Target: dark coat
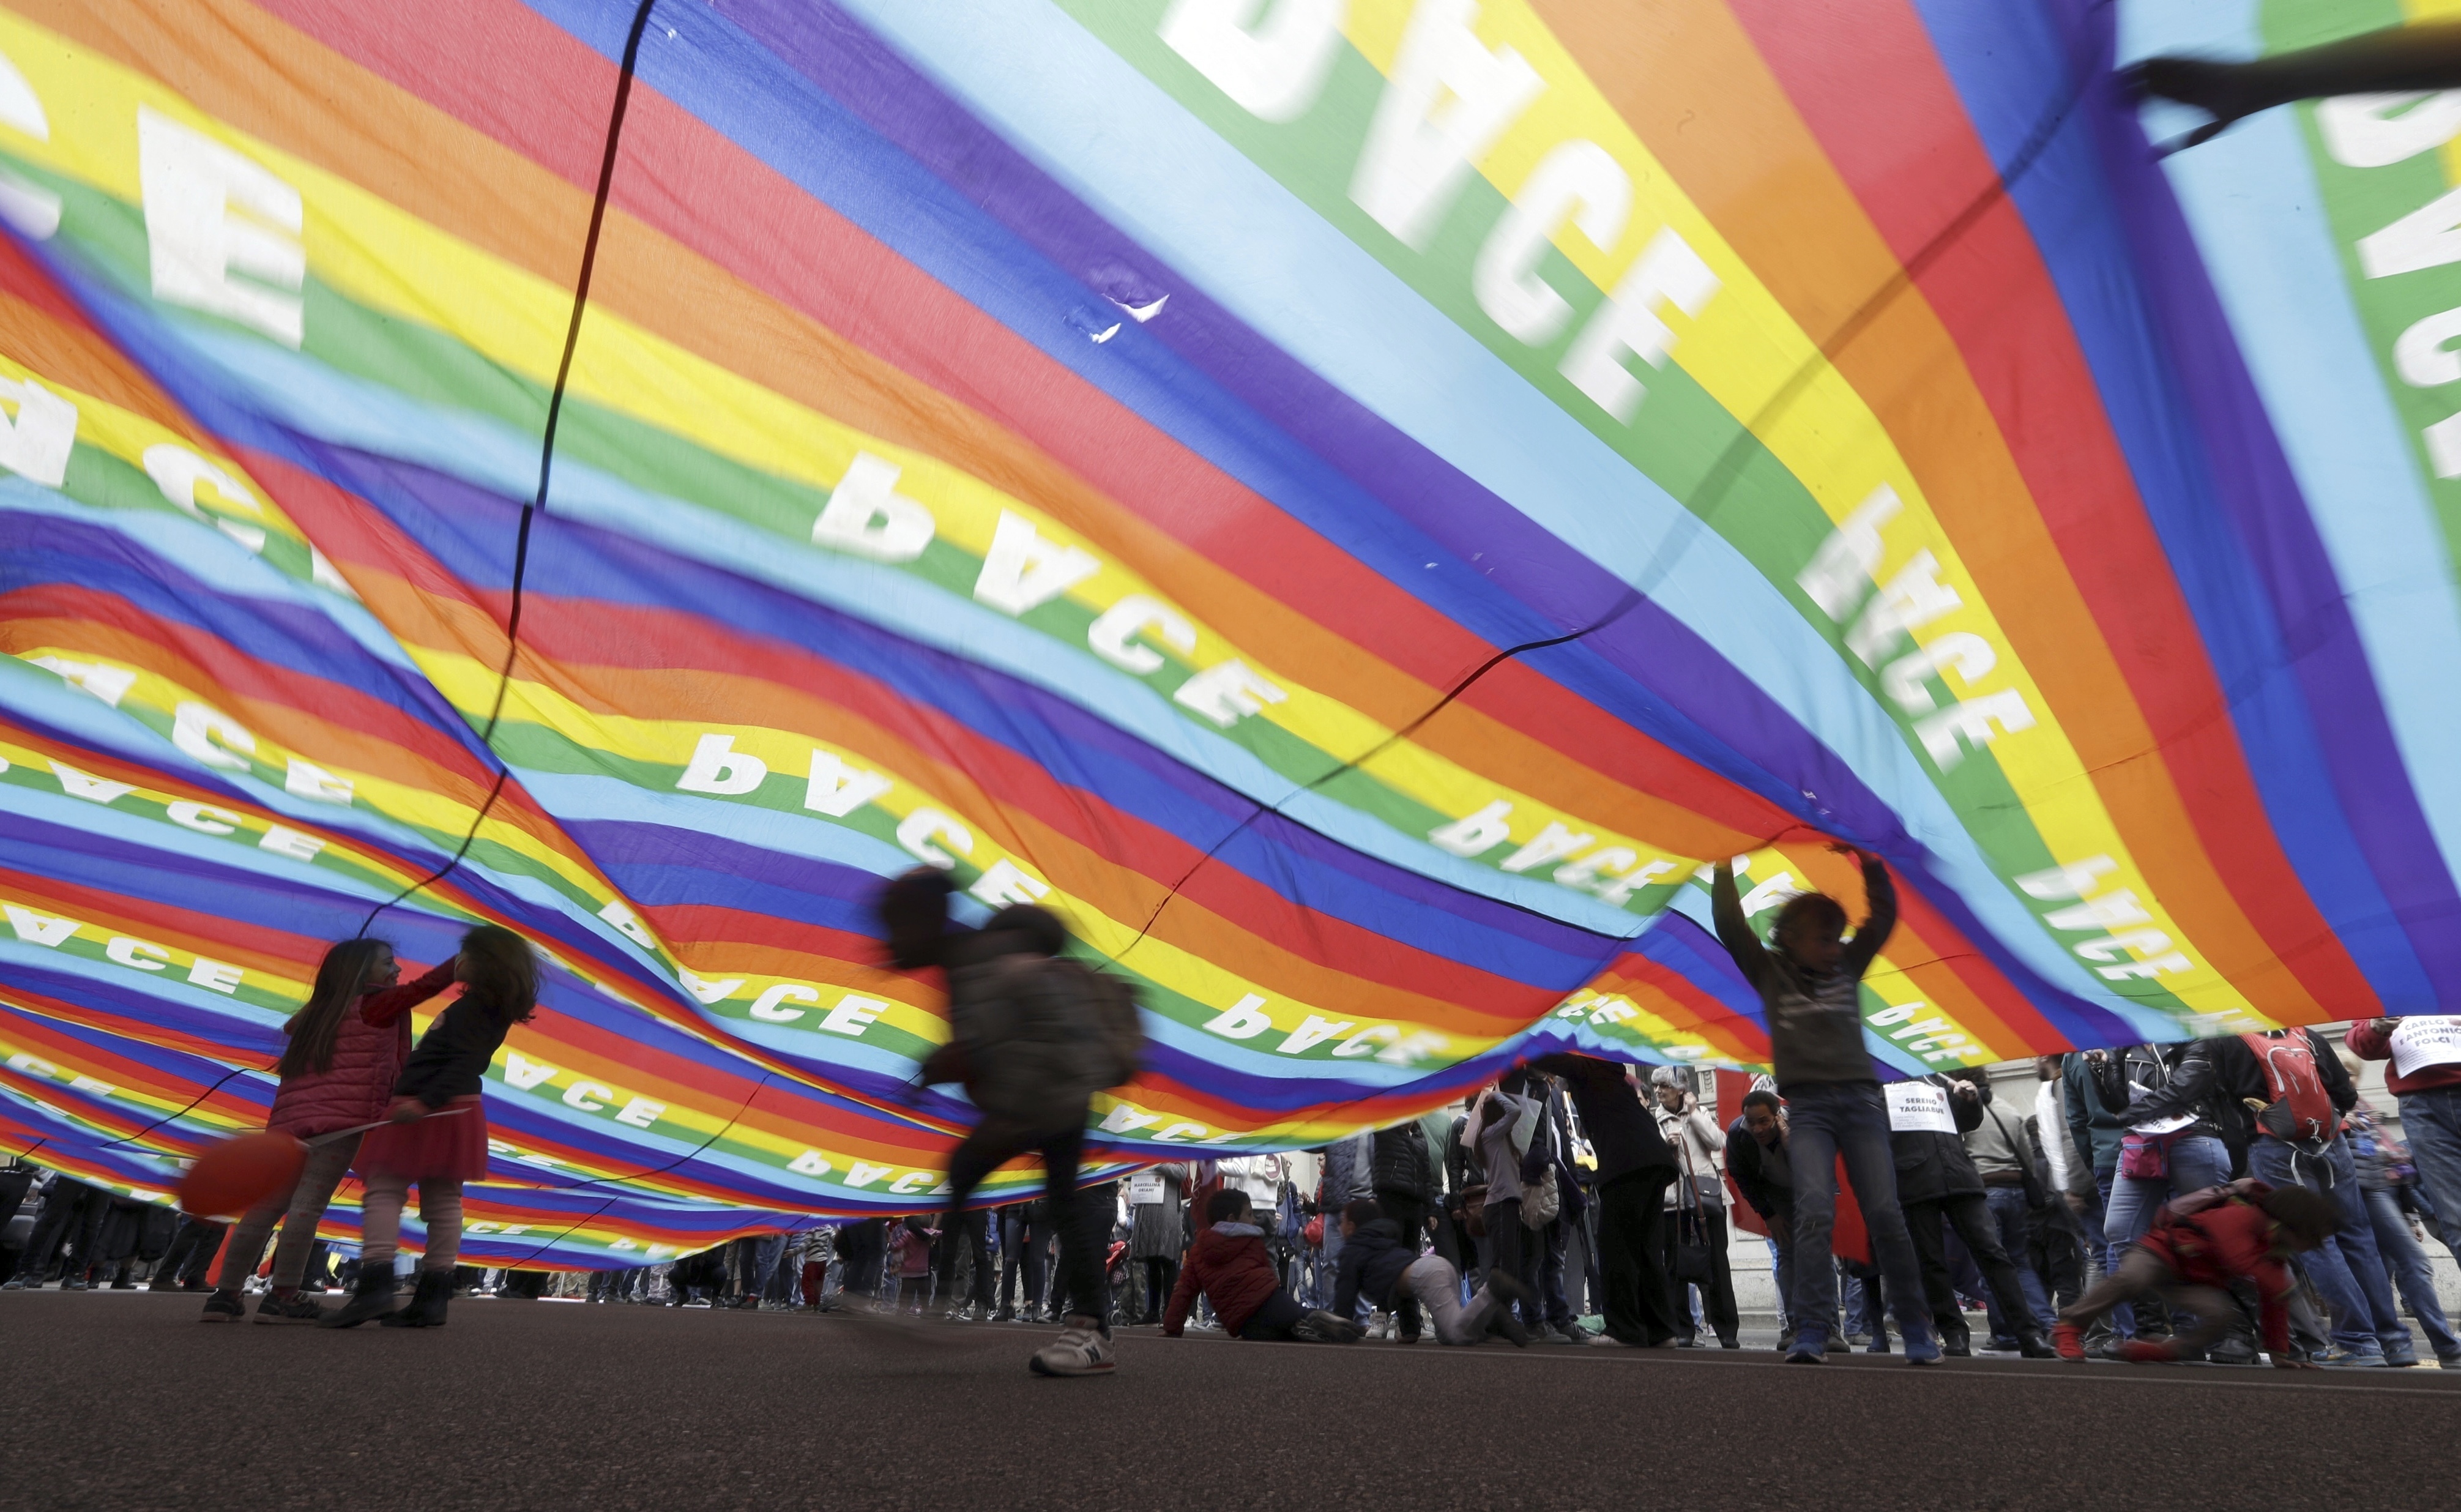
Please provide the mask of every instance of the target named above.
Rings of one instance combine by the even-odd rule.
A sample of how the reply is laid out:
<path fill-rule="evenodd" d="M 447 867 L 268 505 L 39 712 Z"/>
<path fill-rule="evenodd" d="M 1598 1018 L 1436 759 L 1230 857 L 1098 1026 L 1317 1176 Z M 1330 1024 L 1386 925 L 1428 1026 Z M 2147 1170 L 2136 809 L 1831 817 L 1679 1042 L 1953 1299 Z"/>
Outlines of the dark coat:
<path fill-rule="evenodd" d="M 1433 1200 L 1437 1190 L 1433 1159 L 1423 1130 L 1415 1118 L 1377 1132 L 1374 1136 L 1370 1187 L 1377 1194 L 1392 1193 L 1425 1203 Z"/>
<path fill-rule="evenodd" d="M 1380 1219 L 1359 1227 L 1344 1243 L 1338 1265 L 1334 1314 L 1340 1318 L 1354 1317 L 1358 1298 L 1363 1295 L 1378 1309 L 1391 1308 L 1393 1291 L 1404 1270 L 1420 1257 L 1403 1240 L 1399 1225 L 1390 1219 Z"/>
<path fill-rule="evenodd" d="M 1677 1160 L 1637 1090 L 1630 1085 L 1622 1064 L 1565 1052 L 1533 1058 L 1531 1067 L 1565 1079 L 1597 1161 L 1596 1181 L 1601 1183 L 1640 1169 L 1658 1168 L 1671 1174 L 1677 1167 Z"/>
<path fill-rule="evenodd" d="M 2144 1101 L 2129 1108 L 2128 1078 L 2119 1058 L 2106 1059 L 2095 1083 L 2105 1108 L 2127 1112 L 2129 1123 L 2151 1122 L 2188 1113 L 2218 1126 L 2222 1138 L 2236 1150 L 2244 1148 L 2257 1133 L 2245 1101 L 2270 1102 L 2272 1090 L 2258 1057 L 2238 1036 L 2233 1035 L 2192 1042 L 2182 1049 L 2165 1085 Z M 2345 1114 L 2358 1102 L 2357 1091 L 2334 1049 L 2312 1030 L 2296 1030 L 2307 1037 L 2322 1084 L 2337 1112 Z"/>
<path fill-rule="evenodd" d="M 1895 1161 L 1898 1201 L 1903 1203 L 1983 1194 L 1986 1186 L 1958 1136 L 1981 1125 L 1982 1101 L 1990 1097 L 1988 1085 L 1977 1082 L 1981 1097 L 1971 1100 L 1951 1093 L 1948 1097 L 1953 1120 L 1960 1135 L 1933 1132 L 1893 1132 L 1891 1139 Z M 1923 1079 L 1945 1090 L 1952 1079 L 1936 1074 Z"/>
<path fill-rule="evenodd" d="M 1772 1184 L 1765 1179 L 1764 1150 L 1741 1116 L 1729 1125 L 1725 1156 L 1727 1173 L 1743 1201 L 1766 1221 L 1790 1225 L 1792 1203 L 1792 1184 Z"/>

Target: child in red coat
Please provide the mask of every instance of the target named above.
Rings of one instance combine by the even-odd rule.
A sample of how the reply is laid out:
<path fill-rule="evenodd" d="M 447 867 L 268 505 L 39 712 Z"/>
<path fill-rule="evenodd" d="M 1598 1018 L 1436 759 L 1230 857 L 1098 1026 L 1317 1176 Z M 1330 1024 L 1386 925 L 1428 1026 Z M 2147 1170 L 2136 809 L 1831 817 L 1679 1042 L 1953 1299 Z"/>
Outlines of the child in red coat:
<path fill-rule="evenodd" d="M 899 1281 L 894 1307 L 920 1316 L 931 1283 L 931 1235 L 920 1214 L 904 1219 L 891 1230 L 890 1248 Z"/>
<path fill-rule="evenodd" d="M 410 1054 L 393 1086 L 386 1124 L 366 1136 L 354 1162 L 364 1181 L 361 1288 L 348 1305 L 322 1320 L 326 1327 L 350 1328 L 374 1317 L 386 1327 L 441 1327 L 462 1232 L 463 1183 L 483 1179 L 489 1159 L 482 1103 L 483 1075 L 513 1025 L 529 1019 L 538 997 L 537 959 L 523 937 L 500 926 L 482 925 L 466 932 L 451 967 L 461 994 L 440 1012 Z M 414 1299 L 407 1308 L 395 1308 L 393 1275 L 401 1217 L 411 1184 L 417 1183 L 426 1245 Z M 379 1029 L 393 1020 L 365 1010 L 362 1016 Z M 421 983 L 442 986 L 434 972 Z M 407 1012 L 411 1004 L 400 1001 L 395 1013 Z"/>
<path fill-rule="evenodd" d="M 1165 1335 L 1178 1337 L 1200 1291 L 1209 1300 L 1226 1331 L 1236 1337 L 1354 1343 L 1360 1335 L 1356 1326 L 1323 1311 L 1303 1309 L 1282 1286 L 1245 1192 L 1227 1187 L 1211 1195 L 1205 1208 L 1208 1225 L 1189 1250 L 1162 1323 Z"/>
<path fill-rule="evenodd" d="M 2249 1281 L 2258 1292 L 2263 1346 L 2279 1368 L 2308 1368 L 2308 1362 L 2291 1357 L 2286 1302 L 2294 1283 L 2286 1259 L 2294 1253 L 2320 1248 L 2341 1225 L 2328 1201 L 2301 1187 L 2276 1189 L 2261 1181 L 2249 1179 L 2183 1195 L 2159 1210 L 2150 1230 L 2106 1278 L 2060 1314 L 2052 1335 L 2057 1353 L 2072 1361 L 2086 1358 L 2081 1330 L 2116 1305 L 2150 1289 L 2199 1320 L 2194 1330 L 2170 1343 L 2133 1339 L 2122 1348 L 2125 1358 L 2141 1363 L 2166 1362 L 2199 1353 L 2222 1335 L 2238 1311 L 2226 1288 L 2235 1281 Z"/>
<path fill-rule="evenodd" d="M 266 1241 L 278 1221 L 283 1234 L 274 1253 L 270 1289 L 258 1305 L 256 1321 L 316 1323 L 328 1315 L 300 1290 L 318 1224 L 361 1146 L 361 1136 L 340 1132 L 385 1118 L 392 1087 L 411 1048 L 410 1022 L 403 1011 L 432 998 L 452 981 L 451 962 L 404 986 L 390 944 L 371 938 L 334 944 L 323 956 L 309 999 L 284 1026 L 286 1044 L 277 1065 L 280 1081 L 268 1127 L 313 1141 L 292 1187 L 269 1193 L 238 1221 L 225 1247 L 217 1288 L 204 1304 L 203 1322 L 234 1321 L 245 1313 L 241 1288 L 261 1261 Z"/>

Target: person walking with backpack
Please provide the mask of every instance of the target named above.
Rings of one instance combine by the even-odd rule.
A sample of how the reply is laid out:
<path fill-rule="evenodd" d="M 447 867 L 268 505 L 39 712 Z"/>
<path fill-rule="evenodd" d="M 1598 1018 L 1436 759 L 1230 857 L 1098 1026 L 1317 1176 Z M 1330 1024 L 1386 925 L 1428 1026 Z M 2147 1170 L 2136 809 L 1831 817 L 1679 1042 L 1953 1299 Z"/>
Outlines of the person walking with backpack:
<path fill-rule="evenodd" d="M 2354 1161 L 2338 1127 L 2341 1116 L 2357 1104 L 2357 1092 L 2339 1057 L 2314 1031 L 2302 1028 L 2194 1041 L 2184 1049 L 2166 1087 L 2141 1101 L 2130 1102 L 2127 1085 L 2108 1062 L 2098 1084 L 2106 1105 L 2128 1111 L 2137 1128 L 2211 1108 L 2247 1133 L 2249 1174 L 2279 1189 L 2301 1185 L 2328 1200 L 2340 1223 L 2330 1242 L 2300 1255 L 2294 1265 L 2316 1287 L 2330 1310 L 2333 1348 L 2322 1364 L 2357 1367 L 2417 1364 L 2414 1344 L 2399 1315 L 2365 1204 Z"/>
<path fill-rule="evenodd" d="M 952 1038 L 924 1064 L 922 1084 L 961 1083 L 983 1118 L 951 1153 L 946 1213 L 957 1216 L 984 1178 L 1020 1154 L 1038 1153 L 1045 1165 L 1045 1197 L 1060 1244 L 1056 1306 L 1065 1307 L 1063 1332 L 1031 1358 L 1036 1374 L 1066 1376 L 1106 1374 L 1116 1370 L 1103 1261 L 1112 1215 L 1080 1201 L 1078 1175 L 1091 1097 L 1133 1077 L 1143 1044 L 1135 997 L 1124 983 L 1063 957 L 1070 939 L 1057 916 L 1031 904 L 1003 907 L 978 931 L 953 927 L 947 911 L 952 885 L 943 872 L 923 867 L 891 881 L 877 906 L 894 966 L 910 972 L 938 968 L 946 980 Z"/>

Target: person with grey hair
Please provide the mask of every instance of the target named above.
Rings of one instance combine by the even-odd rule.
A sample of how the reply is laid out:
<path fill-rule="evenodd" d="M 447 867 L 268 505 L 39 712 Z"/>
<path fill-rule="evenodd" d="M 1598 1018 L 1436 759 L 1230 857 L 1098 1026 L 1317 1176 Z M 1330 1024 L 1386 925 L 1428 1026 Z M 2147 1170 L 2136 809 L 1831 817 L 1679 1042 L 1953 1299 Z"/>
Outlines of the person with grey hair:
<path fill-rule="evenodd" d="M 1688 1070 L 1663 1065 L 1651 1073 L 1655 1118 L 1661 1134 L 1678 1159 L 1678 1174 L 1665 1192 L 1661 1227 L 1667 1273 L 1671 1279 L 1679 1347 L 1695 1347 L 1697 1331 L 1690 1291 L 1699 1288 L 1701 1314 L 1723 1350 L 1739 1349 L 1740 1317 L 1732 1287 L 1720 1157 L 1728 1141 L 1710 1110 L 1700 1107 Z"/>

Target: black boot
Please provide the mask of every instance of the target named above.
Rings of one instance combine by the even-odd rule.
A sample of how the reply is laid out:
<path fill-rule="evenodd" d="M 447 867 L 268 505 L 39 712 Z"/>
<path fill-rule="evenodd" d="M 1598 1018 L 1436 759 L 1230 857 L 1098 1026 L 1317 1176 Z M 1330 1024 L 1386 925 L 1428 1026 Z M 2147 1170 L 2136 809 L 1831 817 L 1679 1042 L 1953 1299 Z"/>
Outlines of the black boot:
<path fill-rule="evenodd" d="M 452 1274 L 448 1271 L 435 1271 L 422 1268 L 419 1272 L 416 1290 L 412 1302 L 406 1307 L 380 1321 L 383 1327 L 418 1328 L 441 1327 L 446 1323 L 446 1305 L 452 1289 Z"/>
<path fill-rule="evenodd" d="M 389 1267 L 375 1269 L 363 1268 L 352 1299 L 342 1307 L 320 1320 L 320 1326 L 327 1328 L 352 1328 L 373 1318 L 389 1320 L 395 1310 L 395 1278 Z"/>

